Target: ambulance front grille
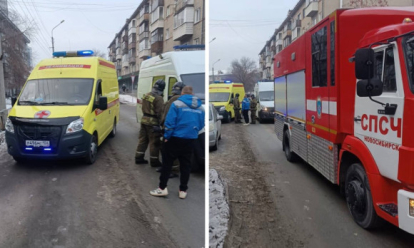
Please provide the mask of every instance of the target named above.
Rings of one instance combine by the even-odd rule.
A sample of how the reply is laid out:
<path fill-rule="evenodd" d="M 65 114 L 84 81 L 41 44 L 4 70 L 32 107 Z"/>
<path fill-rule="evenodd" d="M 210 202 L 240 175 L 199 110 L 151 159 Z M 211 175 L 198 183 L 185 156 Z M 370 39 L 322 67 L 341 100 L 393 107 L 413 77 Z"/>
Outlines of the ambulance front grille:
<path fill-rule="evenodd" d="M 17 129 L 17 133 L 19 138 L 19 142 L 22 147 L 26 146 L 25 145 L 26 140 L 45 140 L 50 141 L 50 144 L 52 148 L 54 148 L 58 145 L 61 134 L 62 127 L 58 126 L 45 126 L 23 125 L 16 125 Z"/>

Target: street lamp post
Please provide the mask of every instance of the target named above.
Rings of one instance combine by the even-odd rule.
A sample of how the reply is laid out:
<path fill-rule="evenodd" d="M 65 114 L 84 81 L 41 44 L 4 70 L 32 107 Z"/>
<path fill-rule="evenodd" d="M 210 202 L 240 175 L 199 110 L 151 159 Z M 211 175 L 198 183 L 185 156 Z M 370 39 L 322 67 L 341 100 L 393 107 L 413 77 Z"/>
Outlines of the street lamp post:
<path fill-rule="evenodd" d="M 58 27 L 58 26 L 64 22 L 64 20 L 62 20 L 59 24 L 54 27 L 51 32 L 52 47 L 52 52 L 54 52 L 54 41 L 53 34 L 53 30 Z"/>
<path fill-rule="evenodd" d="M 212 68 L 212 75 L 213 79 L 212 77 L 212 83 L 214 83 L 214 66 L 216 63 L 220 61 L 220 59 L 217 60 L 217 61 L 213 63 Z"/>

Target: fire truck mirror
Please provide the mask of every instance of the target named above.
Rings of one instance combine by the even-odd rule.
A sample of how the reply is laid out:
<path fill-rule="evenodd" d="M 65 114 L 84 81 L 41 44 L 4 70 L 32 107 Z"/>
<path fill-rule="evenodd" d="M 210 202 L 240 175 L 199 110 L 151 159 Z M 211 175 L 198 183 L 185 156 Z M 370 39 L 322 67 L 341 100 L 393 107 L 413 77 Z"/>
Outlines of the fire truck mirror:
<path fill-rule="evenodd" d="M 370 97 L 379 96 L 382 94 L 383 90 L 383 83 L 378 79 L 372 79 L 370 80 L 361 80 L 357 82 L 357 95 L 360 97 Z"/>
<path fill-rule="evenodd" d="M 355 54 L 355 75 L 357 79 L 370 79 L 373 77 L 374 73 L 373 63 L 374 61 L 374 53 L 373 49 L 369 48 L 361 48 L 363 49 L 358 49 Z"/>

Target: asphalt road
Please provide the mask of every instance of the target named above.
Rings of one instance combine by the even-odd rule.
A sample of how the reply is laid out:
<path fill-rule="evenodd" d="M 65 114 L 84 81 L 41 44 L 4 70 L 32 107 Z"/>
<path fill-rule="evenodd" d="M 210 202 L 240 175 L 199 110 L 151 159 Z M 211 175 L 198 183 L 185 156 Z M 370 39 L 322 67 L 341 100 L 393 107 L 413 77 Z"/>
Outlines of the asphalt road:
<path fill-rule="evenodd" d="M 159 174 L 148 165 L 134 165 L 134 156 L 138 134 L 138 124 L 136 123 L 134 106 L 121 105 L 121 120 L 118 125 L 116 137 L 105 141 L 99 150 L 97 162 L 90 166 L 86 165 L 79 161 L 49 162 L 33 162 L 23 165 L 17 165 L 7 152 L 0 154 L 0 247 L 143 247 L 204 247 L 205 213 L 205 189 L 204 174 L 191 174 L 187 199 L 178 199 L 179 178 L 170 179 L 168 188 L 170 195 L 166 198 L 157 198 L 149 195 L 149 191 L 157 187 Z"/>
<path fill-rule="evenodd" d="M 245 126 L 230 123 L 222 126 L 222 137 L 218 152 L 210 152 L 210 166 L 217 169 L 229 186 L 230 212 L 238 215 L 233 217 L 233 221 L 249 219 L 248 210 L 253 208 L 252 215 L 259 214 L 261 205 L 273 204 L 272 209 L 268 209 L 266 215 L 273 216 L 271 220 L 267 218 L 261 226 L 249 225 L 250 230 L 244 234 L 242 228 L 229 224 L 229 236 L 226 240 L 234 244 L 237 239 L 241 245 L 248 234 L 257 230 L 257 235 L 269 240 L 268 244 L 280 244 L 276 247 L 369 247 L 414 247 L 414 236 L 409 234 L 390 224 L 386 223 L 380 228 L 372 231 L 367 231 L 359 227 L 353 220 L 349 213 L 344 198 L 340 195 L 339 187 L 332 184 L 310 166 L 303 162 L 295 163 L 289 163 L 285 158 L 282 148 L 282 143 L 276 138 L 273 124 L 260 124 Z M 234 164 L 219 158 L 231 156 L 236 143 L 246 146 L 237 152 L 242 159 L 252 150 L 253 158 L 246 158 L 247 163 L 238 162 Z M 234 194 L 238 198 L 245 196 L 247 200 L 243 211 L 239 211 L 243 201 L 234 201 Z M 242 170 L 246 167 L 253 172 L 250 176 L 246 173 L 239 176 L 232 175 Z M 255 247 L 253 243 L 246 242 L 244 247 Z M 263 235 L 261 230 L 269 230 L 269 234 Z M 250 223 L 237 223 L 237 225 L 246 226 Z M 265 186 L 257 187 L 258 184 L 266 184 Z M 236 166 L 240 167 L 236 170 L 232 170 Z M 256 191 L 249 194 L 245 192 Z M 259 193 L 260 197 L 254 198 Z M 262 188 L 260 192 L 256 188 Z M 239 193 L 245 191 L 244 195 Z"/>

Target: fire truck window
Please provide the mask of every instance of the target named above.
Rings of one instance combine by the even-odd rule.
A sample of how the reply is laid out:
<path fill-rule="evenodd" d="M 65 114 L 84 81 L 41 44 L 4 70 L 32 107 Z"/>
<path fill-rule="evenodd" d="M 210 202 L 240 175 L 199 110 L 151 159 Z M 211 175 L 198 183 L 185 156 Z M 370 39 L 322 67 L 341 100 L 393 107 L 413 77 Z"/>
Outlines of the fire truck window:
<path fill-rule="evenodd" d="M 312 35 L 312 87 L 327 87 L 327 28 L 326 26 Z"/>
<path fill-rule="evenodd" d="M 384 92 L 396 92 L 396 80 L 395 69 L 394 58 L 393 47 L 390 47 L 385 50 L 384 70 L 383 89 Z"/>
<path fill-rule="evenodd" d="M 412 35 L 410 35 L 406 37 L 403 42 L 404 53 L 406 65 L 409 81 L 410 82 L 409 84 L 412 92 L 414 93 L 414 36 Z"/>
<path fill-rule="evenodd" d="M 335 86 L 335 21 L 334 21 L 330 23 L 330 72 L 331 86 Z"/>
<path fill-rule="evenodd" d="M 380 51 L 375 53 L 374 68 L 374 78 L 377 79 L 382 80 L 383 64 L 384 51 L 382 50 Z"/>

